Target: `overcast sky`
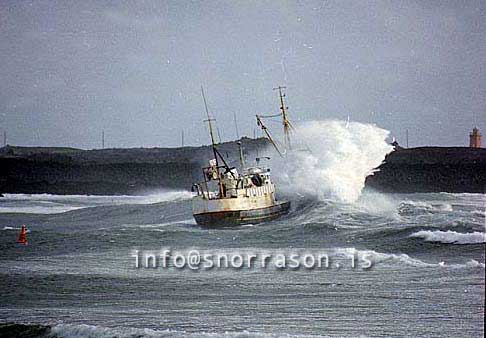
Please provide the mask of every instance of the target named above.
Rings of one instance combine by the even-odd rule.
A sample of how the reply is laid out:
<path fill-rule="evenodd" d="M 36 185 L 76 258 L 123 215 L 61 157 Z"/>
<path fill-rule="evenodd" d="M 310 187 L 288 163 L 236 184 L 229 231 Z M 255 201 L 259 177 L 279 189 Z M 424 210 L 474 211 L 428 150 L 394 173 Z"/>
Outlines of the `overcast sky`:
<path fill-rule="evenodd" d="M 272 88 L 278 85 L 286 85 L 290 116 L 294 121 L 334 118 L 374 123 L 389 130 L 404 144 L 405 129 L 409 129 L 410 145 L 467 145 L 469 131 L 476 125 L 486 134 L 486 6 L 484 1 L 202 1 L 8 1 L 0 0 L 0 130 L 7 129 L 8 143 L 19 145 L 70 146 L 85 148 L 100 148 L 101 130 L 105 130 L 107 147 L 128 147 L 179 146 L 184 128 L 186 144 L 196 145 L 209 142 L 199 86 L 204 85 L 210 109 L 216 117 L 223 141 L 236 137 L 233 114 L 239 119 L 240 134 L 253 136 L 255 113 L 278 113 L 278 98 Z"/>

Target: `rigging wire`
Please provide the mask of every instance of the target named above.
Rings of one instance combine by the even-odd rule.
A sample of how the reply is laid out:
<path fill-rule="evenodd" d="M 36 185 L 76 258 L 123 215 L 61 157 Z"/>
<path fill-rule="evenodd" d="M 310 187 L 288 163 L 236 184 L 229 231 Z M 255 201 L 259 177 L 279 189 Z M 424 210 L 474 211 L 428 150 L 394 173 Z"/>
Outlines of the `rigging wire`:
<path fill-rule="evenodd" d="M 282 116 L 282 113 L 277 113 L 279 114 L 267 115 L 258 115 L 262 118 L 270 118 Z"/>

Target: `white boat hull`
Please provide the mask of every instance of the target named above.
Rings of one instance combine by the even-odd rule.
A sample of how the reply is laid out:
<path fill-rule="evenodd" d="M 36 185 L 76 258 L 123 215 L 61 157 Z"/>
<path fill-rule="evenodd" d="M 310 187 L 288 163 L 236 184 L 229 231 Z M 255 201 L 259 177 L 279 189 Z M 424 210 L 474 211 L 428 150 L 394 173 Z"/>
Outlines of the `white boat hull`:
<path fill-rule="evenodd" d="M 286 201 L 275 201 L 273 194 L 269 194 L 261 196 L 237 198 L 214 199 L 210 200 L 197 196 L 193 198 L 193 214 L 197 224 L 201 225 L 214 227 L 223 226 L 230 226 L 253 223 L 258 223 L 274 219 L 288 212 L 290 207 L 290 202 Z"/>

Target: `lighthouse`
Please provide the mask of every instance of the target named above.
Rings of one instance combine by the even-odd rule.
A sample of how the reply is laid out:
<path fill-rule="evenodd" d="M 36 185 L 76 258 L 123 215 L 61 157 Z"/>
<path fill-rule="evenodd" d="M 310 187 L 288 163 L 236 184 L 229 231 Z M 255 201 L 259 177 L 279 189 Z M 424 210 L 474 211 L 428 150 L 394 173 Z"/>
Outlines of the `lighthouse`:
<path fill-rule="evenodd" d="M 473 148 L 481 148 L 481 135 L 478 128 L 474 127 L 472 132 L 470 134 L 470 147 Z"/>

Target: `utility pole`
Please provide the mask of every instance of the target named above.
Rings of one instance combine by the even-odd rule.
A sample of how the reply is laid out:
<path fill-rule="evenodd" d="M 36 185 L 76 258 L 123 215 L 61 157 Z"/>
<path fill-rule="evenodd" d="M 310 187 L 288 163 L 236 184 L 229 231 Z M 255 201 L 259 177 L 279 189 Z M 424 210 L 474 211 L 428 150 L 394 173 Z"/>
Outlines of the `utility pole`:
<path fill-rule="evenodd" d="M 105 147 L 105 134 L 103 129 L 102 131 L 102 149 L 106 148 Z"/>
<path fill-rule="evenodd" d="M 258 142 L 255 142 L 256 146 L 256 156 L 258 159 L 259 155 L 259 151 Z M 256 140 L 257 138 L 257 131 L 254 127 L 253 132 L 253 139 Z"/>
<path fill-rule="evenodd" d="M 242 147 L 242 143 L 239 141 L 237 141 L 237 143 L 239 150 L 239 154 L 241 170 L 243 172 L 245 164 L 244 161 L 244 156 Z"/>
<path fill-rule="evenodd" d="M 236 134 L 237 140 L 239 140 L 240 139 L 239 134 L 238 126 L 237 122 L 236 113 L 233 113 L 234 117 L 234 119 Z"/>
<path fill-rule="evenodd" d="M 181 146 L 184 147 L 184 130 L 182 130 L 181 133 Z"/>
<path fill-rule="evenodd" d="M 409 132 L 407 128 L 406 131 L 406 147 L 409 148 Z"/>
<path fill-rule="evenodd" d="M 8 132 L 4 131 L 4 136 L 3 134 L 4 138 L 3 142 L 4 140 L 3 144 L 4 142 L 4 147 L 6 147 L 7 143 L 7 133 Z"/>
<path fill-rule="evenodd" d="M 218 134 L 219 143 L 222 143 L 222 140 L 220 130 L 218 126 L 216 125 L 217 134 Z"/>

